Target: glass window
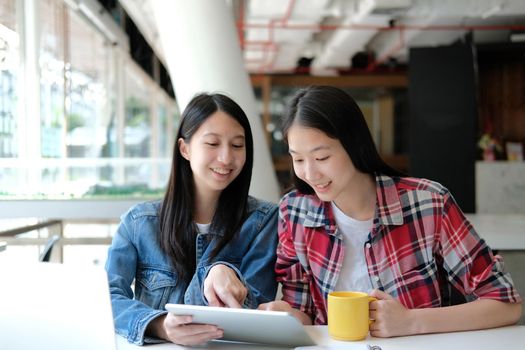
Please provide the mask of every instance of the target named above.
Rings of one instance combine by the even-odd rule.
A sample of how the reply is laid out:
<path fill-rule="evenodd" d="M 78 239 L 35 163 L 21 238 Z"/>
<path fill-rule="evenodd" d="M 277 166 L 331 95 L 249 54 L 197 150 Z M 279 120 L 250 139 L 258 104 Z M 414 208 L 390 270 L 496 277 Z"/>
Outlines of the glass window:
<path fill-rule="evenodd" d="M 164 97 L 158 105 L 157 133 L 158 135 L 156 146 L 158 150 L 158 158 L 171 158 L 174 139 L 175 138 L 180 118 L 180 114 L 175 104 L 171 99 Z"/>
<path fill-rule="evenodd" d="M 64 145 L 65 109 L 65 43 L 64 36 L 67 12 L 63 4 L 54 0 L 44 0 L 39 2 L 40 33 L 39 54 L 40 82 L 40 92 L 41 156 L 45 158 L 61 158 L 64 154 L 63 143 Z"/>
<path fill-rule="evenodd" d="M 17 92 L 19 59 L 20 51 L 20 44 L 19 35 L 17 31 L 16 12 L 16 0 L 3 0 L 0 4 L 0 158 L 10 158 L 18 156 L 18 144 L 17 129 L 18 125 L 17 118 L 18 118 L 17 107 L 18 96 Z"/>
<path fill-rule="evenodd" d="M 168 129 L 168 106 L 164 103 L 160 103 L 158 106 L 158 121 L 157 125 L 158 135 L 157 144 L 156 146 L 158 150 L 158 157 L 165 157 L 169 156 L 168 145 L 169 130 Z"/>
<path fill-rule="evenodd" d="M 23 16 L 16 12 L 23 9 L 22 2 L 15 0 L 2 0 L 0 7 L 0 197 L 7 199 L 61 199 L 68 198 L 161 197 L 169 175 L 174 132 L 179 116 L 175 103 L 131 58 L 122 45 L 114 46 L 97 27 L 77 9 L 69 7 L 63 0 L 40 0 L 24 11 L 36 11 Z M 20 17 L 27 21 L 27 36 L 18 35 L 16 22 Z M 20 71 L 24 66 L 28 72 L 27 87 L 19 82 Z M 21 55 L 19 47 L 27 47 L 27 55 Z M 26 68 L 32 66 L 33 59 L 37 59 L 34 69 Z M 27 88 L 27 95 L 23 94 L 22 86 Z M 33 97 L 36 103 L 26 104 Z"/>
<path fill-rule="evenodd" d="M 69 26 L 70 34 L 69 46 L 70 50 L 70 61 L 67 74 L 68 79 L 67 83 L 68 89 L 66 95 L 66 138 L 67 156 L 75 158 L 93 158 L 111 155 L 111 150 L 115 148 L 111 146 L 112 137 L 110 137 L 115 127 L 115 113 L 111 110 L 112 106 L 109 102 L 110 91 L 114 91 L 114 82 L 109 80 L 109 70 L 111 66 L 111 56 L 109 52 L 109 42 L 91 26 L 79 17 L 76 12 L 71 11 Z"/>
<path fill-rule="evenodd" d="M 124 139 L 124 153 L 125 157 L 149 157 L 151 154 L 151 105 L 151 85 L 144 78 L 144 73 L 139 71 L 134 64 L 127 64 L 125 70 L 125 116 Z"/>
<path fill-rule="evenodd" d="M 151 188 L 161 189 L 165 187 L 171 168 L 171 162 L 174 139 L 176 135 L 176 130 L 180 117 L 178 110 L 174 102 L 158 87 L 156 94 L 161 95 L 156 107 L 157 109 L 156 122 L 154 126 L 153 143 L 155 145 L 154 156 L 158 160 L 152 169 L 152 175 L 149 183 Z"/>

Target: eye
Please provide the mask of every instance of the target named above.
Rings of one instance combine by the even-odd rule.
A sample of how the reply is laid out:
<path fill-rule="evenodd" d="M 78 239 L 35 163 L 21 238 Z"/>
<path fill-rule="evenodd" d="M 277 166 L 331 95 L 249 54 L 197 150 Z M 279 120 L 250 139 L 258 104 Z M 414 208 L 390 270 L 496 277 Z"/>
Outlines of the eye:
<path fill-rule="evenodd" d="M 327 157 L 317 158 L 315 159 L 318 161 L 324 161 L 329 159 L 329 156 L 325 156 Z"/>
<path fill-rule="evenodd" d="M 218 143 L 212 142 L 206 142 L 205 144 L 212 147 L 218 146 Z"/>
<path fill-rule="evenodd" d="M 242 149 L 240 148 L 244 148 L 244 144 L 233 144 L 232 146 L 235 148 Z"/>
<path fill-rule="evenodd" d="M 303 159 L 292 159 L 294 163 L 299 163 L 303 162 Z"/>

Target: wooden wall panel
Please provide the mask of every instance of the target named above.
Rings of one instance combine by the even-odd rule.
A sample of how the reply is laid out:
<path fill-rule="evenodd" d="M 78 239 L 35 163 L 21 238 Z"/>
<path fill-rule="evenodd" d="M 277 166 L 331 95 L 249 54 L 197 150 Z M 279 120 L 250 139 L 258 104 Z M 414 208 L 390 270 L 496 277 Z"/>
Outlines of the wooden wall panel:
<path fill-rule="evenodd" d="M 500 141 L 525 141 L 525 62 L 506 62 L 502 63 L 495 63 L 480 65 L 479 70 L 479 129 L 480 133 L 489 132 Z"/>

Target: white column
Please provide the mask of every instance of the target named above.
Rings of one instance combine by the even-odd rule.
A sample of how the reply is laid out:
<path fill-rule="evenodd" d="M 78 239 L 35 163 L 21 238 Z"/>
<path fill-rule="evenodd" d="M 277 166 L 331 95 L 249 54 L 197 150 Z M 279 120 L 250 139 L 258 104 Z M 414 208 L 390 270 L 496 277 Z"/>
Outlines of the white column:
<path fill-rule="evenodd" d="M 249 117 L 253 132 L 255 157 L 250 193 L 257 197 L 275 202 L 279 199 L 279 189 L 269 150 L 264 135 L 263 128 L 256 105 L 253 91 L 247 71 L 245 70 L 233 16 L 233 11 L 224 0 L 152 0 L 151 3 L 156 20 L 161 44 L 162 43 L 168 68 L 174 88 L 178 104 L 182 111 L 192 97 L 199 92 L 221 92 L 233 98 L 243 109 Z"/>
<path fill-rule="evenodd" d="M 34 0 L 23 0 L 23 36 L 22 42 L 23 67 L 22 71 L 24 76 L 24 91 L 21 100 L 23 104 L 25 118 L 19 118 L 20 136 L 19 141 L 21 146 L 19 157 L 24 160 L 24 164 L 40 164 L 41 154 L 41 130 L 40 107 L 40 72 L 38 60 L 39 56 L 39 3 Z M 35 192 L 40 185 L 41 178 L 41 171 L 31 171 L 28 165 L 27 170 L 28 184 Z"/>
<path fill-rule="evenodd" d="M 125 148 L 124 144 L 125 132 L 125 96 L 126 92 L 125 85 L 125 76 L 128 63 L 125 59 L 123 49 L 118 45 L 113 51 L 114 56 L 113 60 L 113 64 L 116 74 L 116 118 L 115 123 L 116 121 L 117 149 L 117 158 L 125 158 Z M 122 163 L 114 164 L 114 174 L 115 172 L 114 182 L 119 185 L 125 184 L 125 167 Z"/>

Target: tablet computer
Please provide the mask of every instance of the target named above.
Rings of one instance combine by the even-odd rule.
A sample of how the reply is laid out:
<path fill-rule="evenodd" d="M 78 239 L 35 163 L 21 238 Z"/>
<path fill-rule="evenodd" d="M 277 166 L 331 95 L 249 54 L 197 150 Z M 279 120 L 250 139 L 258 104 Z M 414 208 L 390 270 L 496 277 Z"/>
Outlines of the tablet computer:
<path fill-rule="evenodd" d="M 210 324 L 215 325 L 224 331 L 224 336 L 220 340 L 254 343 L 259 343 L 283 346 L 307 346 L 316 344 L 307 332 L 302 323 L 288 312 L 230 308 L 221 307 L 201 306 L 181 304 L 171 304 L 167 303 L 165 307 L 167 311 L 176 315 L 192 315 L 194 323 Z"/>

